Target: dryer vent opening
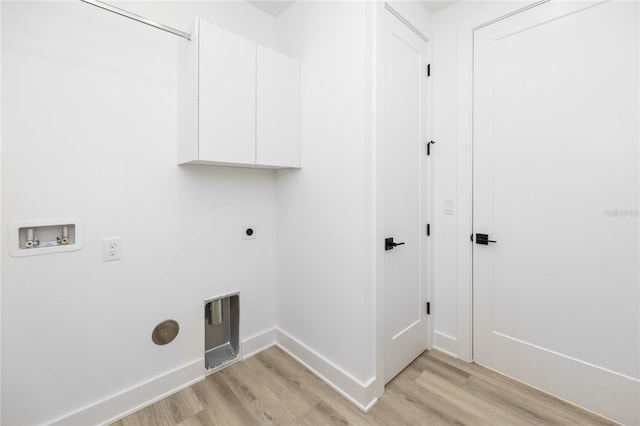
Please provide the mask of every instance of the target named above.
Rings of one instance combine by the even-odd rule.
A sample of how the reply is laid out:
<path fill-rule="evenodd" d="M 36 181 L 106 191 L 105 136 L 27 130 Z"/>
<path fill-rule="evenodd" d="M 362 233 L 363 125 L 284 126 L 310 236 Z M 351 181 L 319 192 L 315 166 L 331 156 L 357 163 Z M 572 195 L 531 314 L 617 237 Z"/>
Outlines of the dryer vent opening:
<path fill-rule="evenodd" d="M 226 296 L 205 300 L 204 306 L 205 336 L 205 367 L 208 372 L 216 371 L 225 366 L 238 359 L 239 353 L 239 294 Z"/>

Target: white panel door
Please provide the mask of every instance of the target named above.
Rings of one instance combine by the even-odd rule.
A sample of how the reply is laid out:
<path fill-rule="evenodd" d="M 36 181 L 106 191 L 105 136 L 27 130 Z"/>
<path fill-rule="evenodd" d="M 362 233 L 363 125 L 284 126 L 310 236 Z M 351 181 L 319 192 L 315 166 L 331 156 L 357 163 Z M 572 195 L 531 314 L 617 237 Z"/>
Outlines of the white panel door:
<path fill-rule="evenodd" d="M 256 62 L 256 43 L 223 30 L 200 20 L 199 57 L 200 62 L 198 79 L 199 85 L 199 160 L 243 164 L 255 164 Z"/>
<path fill-rule="evenodd" d="M 473 247 L 474 289 L 474 360 L 483 364 L 628 425 L 640 423 L 640 324 L 638 204 L 639 200 L 639 85 L 638 2 L 550 2 L 474 31 L 474 232 L 486 234 L 497 243 L 479 244 L 477 233 Z"/>
<path fill-rule="evenodd" d="M 257 164 L 286 167 L 300 167 L 300 65 L 297 60 L 262 46 L 258 45 L 257 52 Z"/>
<path fill-rule="evenodd" d="M 385 238 L 394 238 L 395 247 L 385 251 L 385 383 L 392 379 L 427 348 L 426 283 L 426 275 L 422 269 L 426 235 L 422 215 L 421 200 L 423 165 L 425 161 L 427 80 L 426 69 L 428 54 L 428 44 L 387 11 L 385 21 L 384 76 L 384 124 Z"/>

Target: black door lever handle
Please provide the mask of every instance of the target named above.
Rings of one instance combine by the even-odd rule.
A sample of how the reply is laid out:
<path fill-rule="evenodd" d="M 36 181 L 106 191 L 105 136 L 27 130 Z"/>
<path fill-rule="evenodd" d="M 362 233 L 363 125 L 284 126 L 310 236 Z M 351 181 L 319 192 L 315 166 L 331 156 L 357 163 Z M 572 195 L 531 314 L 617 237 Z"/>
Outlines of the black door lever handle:
<path fill-rule="evenodd" d="M 497 241 L 487 239 L 490 237 L 486 234 L 476 233 L 476 244 L 487 245 L 490 243 L 497 243 Z"/>
<path fill-rule="evenodd" d="M 393 237 L 390 238 L 386 238 L 385 241 L 385 250 L 390 250 L 397 246 L 406 244 L 403 242 L 395 243 Z"/>

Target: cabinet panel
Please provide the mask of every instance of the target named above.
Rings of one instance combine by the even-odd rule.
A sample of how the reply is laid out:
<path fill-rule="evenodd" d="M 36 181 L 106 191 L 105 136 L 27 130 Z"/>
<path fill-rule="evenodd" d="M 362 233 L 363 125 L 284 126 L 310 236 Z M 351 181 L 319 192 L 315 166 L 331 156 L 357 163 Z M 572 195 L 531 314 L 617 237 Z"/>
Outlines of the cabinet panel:
<path fill-rule="evenodd" d="M 256 44 L 205 22 L 200 20 L 199 49 L 199 124 L 199 161 L 208 161 L 255 164 L 256 156 L 255 147 L 256 91 Z"/>
<path fill-rule="evenodd" d="M 298 61 L 229 32 L 196 18 L 192 30 L 192 41 L 178 40 L 178 164 L 204 164 L 260 168 L 273 168 L 300 167 L 300 69 Z"/>
<path fill-rule="evenodd" d="M 192 41 L 180 39 L 178 41 L 177 91 L 178 111 L 178 164 L 186 164 L 198 159 L 198 112 L 199 108 L 198 101 L 198 70 L 199 66 L 198 51 L 199 28 L 200 24 L 199 20 L 195 20 L 189 31 L 192 35 Z"/>
<path fill-rule="evenodd" d="M 299 61 L 262 46 L 257 45 L 257 93 L 256 97 L 257 107 L 257 148 L 256 163 L 284 167 L 300 167 L 300 70 Z"/>

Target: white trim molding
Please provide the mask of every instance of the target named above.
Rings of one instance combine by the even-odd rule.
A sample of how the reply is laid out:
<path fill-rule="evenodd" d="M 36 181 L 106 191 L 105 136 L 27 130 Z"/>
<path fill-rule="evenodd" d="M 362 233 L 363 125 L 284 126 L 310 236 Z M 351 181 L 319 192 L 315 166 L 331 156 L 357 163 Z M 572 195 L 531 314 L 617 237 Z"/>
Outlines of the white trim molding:
<path fill-rule="evenodd" d="M 204 358 L 200 358 L 182 366 L 86 406 L 58 418 L 48 423 L 56 425 L 109 424 L 127 416 L 200 381 L 205 378 Z M 241 346 L 242 360 L 246 359 L 274 345 L 275 343 L 276 330 L 272 328 L 243 340 Z"/>
<path fill-rule="evenodd" d="M 276 333 L 276 345 L 315 375 L 355 405 L 362 411 L 366 413 L 374 406 L 377 401 L 374 383 L 376 378 L 372 378 L 363 383 L 355 378 L 330 361 L 326 359 L 302 343 L 285 332 L 278 329 Z"/>
<path fill-rule="evenodd" d="M 458 344 L 458 340 L 454 337 L 438 331 L 434 331 L 434 340 L 433 349 L 443 353 L 454 358 L 458 358 L 457 354 Z"/>
<path fill-rule="evenodd" d="M 175 369 L 71 412 L 48 423 L 55 425 L 109 424 L 127 416 L 200 381 L 205 378 L 204 359 L 200 358 Z M 290 335 L 275 328 L 271 328 L 241 341 L 242 361 L 276 345 L 282 350 L 364 412 L 368 411 L 376 404 L 378 395 L 375 378 L 361 382 Z"/>
<path fill-rule="evenodd" d="M 152 404 L 204 379 L 204 359 L 200 358 L 166 373 L 98 401 L 47 423 L 55 425 L 74 425 L 109 424 Z"/>
<path fill-rule="evenodd" d="M 241 343 L 241 348 L 242 360 L 245 360 L 275 345 L 276 341 L 276 328 L 272 328 L 245 339 Z"/>

